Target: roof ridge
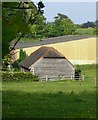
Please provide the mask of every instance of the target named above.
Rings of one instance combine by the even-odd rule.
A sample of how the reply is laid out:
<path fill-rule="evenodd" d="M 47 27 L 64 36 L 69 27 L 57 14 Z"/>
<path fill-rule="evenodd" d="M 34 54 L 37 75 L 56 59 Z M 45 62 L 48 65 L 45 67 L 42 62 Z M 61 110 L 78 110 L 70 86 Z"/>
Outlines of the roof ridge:
<path fill-rule="evenodd" d="M 47 50 L 43 56 L 49 52 L 51 48 L 52 48 L 54 47 L 50 47 L 46 46 L 50 49 Z"/>
<path fill-rule="evenodd" d="M 60 54 L 61 56 L 65 57 L 65 56 L 54 48 L 56 52 Z"/>
<path fill-rule="evenodd" d="M 58 51 L 53 47 L 47 47 L 49 48 L 45 53 L 43 56 L 43 57 L 50 51 L 54 50 L 54 53 L 60 55 L 60 56 L 65 58 L 65 56 Z"/>

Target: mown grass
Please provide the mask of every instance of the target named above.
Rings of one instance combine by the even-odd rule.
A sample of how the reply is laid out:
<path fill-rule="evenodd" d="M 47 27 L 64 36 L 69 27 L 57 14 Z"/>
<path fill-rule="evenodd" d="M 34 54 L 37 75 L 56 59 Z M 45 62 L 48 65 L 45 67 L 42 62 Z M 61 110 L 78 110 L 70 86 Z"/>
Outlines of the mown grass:
<path fill-rule="evenodd" d="M 90 65 L 92 66 L 87 65 L 85 66 L 79 66 L 81 69 L 84 74 L 85 72 L 86 77 L 85 81 L 66 81 L 48 82 L 33 82 L 29 81 L 11 82 L 3 82 L 3 96 L 2 94 L 3 102 L 2 100 L 3 106 L 3 118 L 95 118 L 96 116 L 96 88 L 94 80 L 95 75 L 96 77 L 96 72 L 95 65 Z"/>

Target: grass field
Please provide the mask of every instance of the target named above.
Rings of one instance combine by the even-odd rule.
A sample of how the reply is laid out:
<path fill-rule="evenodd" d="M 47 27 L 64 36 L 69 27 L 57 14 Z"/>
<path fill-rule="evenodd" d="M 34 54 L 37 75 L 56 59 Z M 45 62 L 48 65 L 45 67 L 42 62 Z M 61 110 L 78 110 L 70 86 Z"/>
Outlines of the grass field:
<path fill-rule="evenodd" d="M 96 75 L 96 70 L 94 65 L 90 66 L 86 65 L 88 66 L 82 66 L 80 67 L 83 73 L 85 73 L 86 78 L 85 81 L 70 81 L 66 80 L 62 82 L 63 81 L 47 82 L 33 82 L 27 81 L 21 82 L 3 82 L 3 94 L 2 96 L 3 100 L 2 99 L 3 107 L 3 118 L 95 118 L 96 116 L 96 88 L 94 78 Z"/>
<path fill-rule="evenodd" d="M 94 28 L 78 28 L 76 31 L 76 35 L 95 35 L 96 33 Z"/>

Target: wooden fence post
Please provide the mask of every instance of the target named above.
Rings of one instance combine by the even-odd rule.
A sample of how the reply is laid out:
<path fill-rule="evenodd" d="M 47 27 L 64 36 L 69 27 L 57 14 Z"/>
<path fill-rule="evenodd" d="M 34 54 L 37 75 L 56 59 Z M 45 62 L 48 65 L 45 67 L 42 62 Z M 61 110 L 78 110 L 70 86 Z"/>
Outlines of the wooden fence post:
<path fill-rule="evenodd" d="M 48 80 L 48 76 L 46 74 L 46 82 Z"/>
<path fill-rule="evenodd" d="M 83 73 L 82 78 L 83 82 L 85 79 L 85 75 Z"/>

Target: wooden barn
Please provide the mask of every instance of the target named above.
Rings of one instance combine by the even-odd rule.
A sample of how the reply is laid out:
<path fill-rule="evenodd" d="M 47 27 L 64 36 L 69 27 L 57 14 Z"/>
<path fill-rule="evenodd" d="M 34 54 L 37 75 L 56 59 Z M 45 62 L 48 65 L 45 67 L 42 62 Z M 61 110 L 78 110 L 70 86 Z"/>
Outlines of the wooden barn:
<path fill-rule="evenodd" d="M 68 35 L 64 36 L 56 37 L 51 38 L 43 39 L 41 41 L 33 43 L 31 42 L 19 42 L 16 46 L 15 52 L 17 53 L 14 58 L 15 58 L 16 61 L 19 57 L 19 53 L 20 49 L 24 49 L 22 50 L 25 51 L 28 56 L 33 52 L 40 48 L 41 47 L 45 45 L 46 46 L 52 47 L 54 48 L 65 56 L 71 63 L 75 65 L 76 64 L 80 64 L 78 65 L 85 64 L 94 64 L 98 63 L 98 52 L 96 52 L 96 48 L 98 47 L 97 40 L 96 41 L 97 37 L 96 36 L 78 35 Z"/>
<path fill-rule="evenodd" d="M 21 69 L 23 71 L 30 71 L 34 74 L 32 75 L 36 75 L 40 77 L 39 78 L 53 79 L 57 77 L 57 78 L 59 77 L 63 77 L 61 78 L 65 77 L 69 78 L 74 77 L 74 73 L 75 71 L 73 66 L 65 56 L 63 55 L 55 49 L 52 47 L 48 47 L 42 46 L 44 47 L 40 47 L 39 49 L 32 53 L 25 59 L 20 63 Z"/>

